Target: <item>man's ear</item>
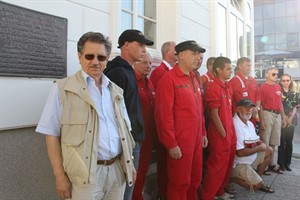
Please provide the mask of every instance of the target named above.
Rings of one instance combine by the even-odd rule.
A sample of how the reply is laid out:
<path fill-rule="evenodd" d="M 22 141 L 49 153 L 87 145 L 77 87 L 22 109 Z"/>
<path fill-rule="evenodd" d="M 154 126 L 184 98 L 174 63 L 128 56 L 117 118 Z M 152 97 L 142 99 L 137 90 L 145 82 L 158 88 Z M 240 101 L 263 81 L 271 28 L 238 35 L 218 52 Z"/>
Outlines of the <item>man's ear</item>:
<path fill-rule="evenodd" d="M 219 73 L 223 70 L 222 69 L 218 67 L 216 68 L 217 74 L 221 74 Z"/>
<path fill-rule="evenodd" d="M 182 60 L 184 57 L 185 52 L 179 52 L 181 53 L 177 54 L 178 60 Z"/>

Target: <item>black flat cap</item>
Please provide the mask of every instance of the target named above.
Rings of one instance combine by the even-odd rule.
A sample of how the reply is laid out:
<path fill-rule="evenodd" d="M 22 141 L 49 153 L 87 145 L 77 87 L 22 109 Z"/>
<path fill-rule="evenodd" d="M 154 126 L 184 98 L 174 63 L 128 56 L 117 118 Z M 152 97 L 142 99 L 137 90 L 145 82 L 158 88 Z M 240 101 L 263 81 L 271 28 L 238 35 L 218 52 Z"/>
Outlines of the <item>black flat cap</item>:
<path fill-rule="evenodd" d="M 192 50 L 190 51 L 196 52 L 205 53 L 206 51 L 207 50 L 199 46 L 196 42 L 192 40 L 187 40 L 189 41 L 185 41 L 180 43 L 175 46 L 176 55 L 177 54 L 178 54 L 183 51 L 188 50 Z"/>
<path fill-rule="evenodd" d="M 148 39 L 146 39 L 142 32 L 138 30 L 132 29 L 127 29 L 129 30 L 125 30 L 119 37 L 118 42 L 119 46 L 117 47 L 120 48 L 126 43 L 124 42 L 131 42 L 136 41 L 140 43 L 145 44 L 149 46 L 151 46 L 155 43 L 154 42 Z"/>

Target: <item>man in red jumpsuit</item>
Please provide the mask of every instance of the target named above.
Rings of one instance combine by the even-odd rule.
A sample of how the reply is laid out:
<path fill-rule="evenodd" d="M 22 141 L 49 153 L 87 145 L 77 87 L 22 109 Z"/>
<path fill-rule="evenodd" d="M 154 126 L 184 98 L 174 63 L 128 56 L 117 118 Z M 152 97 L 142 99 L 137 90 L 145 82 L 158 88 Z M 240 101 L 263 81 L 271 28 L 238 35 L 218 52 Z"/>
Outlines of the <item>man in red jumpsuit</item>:
<path fill-rule="evenodd" d="M 161 50 L 163 60 L 159 66 L 155 68 L 151 74 L 150 79 L 155 87 L 155 89 L 159 80 L 164 74 L 166 72 L 172 69 L 175 64 L 177 61 L 177 56 L 175 50 L 176 43 L 172 41 L 167 41 L 169 42 L 166 42 L 162 45 Z M 158 200 L 162 200 L 166 199 L 167 181 L 166 160 L 167 152 L 163 145 L 158 141 L 157 144 L 157 174 L 158 196 Z"/>
<path fill-rule="evenodd" d="M 225 57 L 219 57 L 214 60 L 213 70 L 216 76 L 213 82 L 208 83 L 205 96 L 206 100 L 206 105 L 210 115 L 210 117 L 207 134 L 209 142 L 209 154 L 206 165 L 207 167 L 201 191 L 201 200 L 212 200 L 216 196 L 220 199 L 225 199 L 232 196 L 225 192 L 225 188 L 228 183 L 234 159 L 236 146 L 236 138 L 232 114 L 232 105 L 231 101 L 232 97 L 232 91 L 228 86 L 226 81 L 231 77 L 231 60 Z"/>
<path fill-rule="evenodd" d="M 162 45 L 161 50 L 163 60 L 159 66 L 154 69 L 150 76 L 150 79 L 155 87 L 156 87 L 159 80 L 165 72 L 171 70 L 177 61 L 177 58 L 175 50 L 176 43 L 172 41 L 167 41 L 169 42 L 166 42 Z"/>
<path fill-rule="evenodd" d="M 202 102 L 200 88 L 196 87 L 197 81 L 190 73 L 196 66 L 199 60 L 199 53 L 206 51 L 202 48 L 194 41 L 186 41 L 177 45 L 175 49 L 178 56 L 178 63 L 169 71 L 165 73 L 158 83 L 156 90 L 155 113 L 155 117 L 158 135 L 160 142 L 164 145 L 168 152 L 167 159 L 167 173 L 168 177 L 167 190 L 167 200 L 197 200 L 197 193 L 202 177 L 202 148 L 206 147 L 208 142 L 206 137 L 205 122 L 203 114 Z"/>
<path fill-rule="evenodd" d="M 256 80 L 251 76 L 250 77 L 251 67 L 251 61 L 248 57 L 243 57 L 239 59 L 238 58 L 237 65 L 238 70 L 235 76 L 229 82 L 229 86 L 232 88 L 233 92 L 233 100 L 232 98 L 233 112 L 235 113 L 237 108 L 237 104 L 241 99 L 246 98 L 250 99 L 250 100 L 256 104 L 255 111 L 254 109 L 252 117 L 250 120 L 255 126 L 259 119 L 255 117 L 258 113 L 258 109 L 260 108 L 261 100 L 260 92 L 258 84 Z"/>
<path fill-rule="evenodd" d="M 133 195 L 131 200 L 143 200 L 143 196 L 142 192 L 146 176 L 149 166 L 151 160 L 153 144 L 153 140 L 155 133 L 156 135 L 156 130 L 154 118 L 154 106 L 155 90 L 153 85 L 151 81 L 146 76 L 150 74 L 152 61 L 150 56 L 147 52 L 144 56 L 142 60 L 138 62 L 134 63 L 134 69 L 138 85 L 138 89 L 141 102 L 143 118 L 144 120 L 144 126 L 145 136 L 141 146 L 140 156 L 139 161 L 139 167 L 137 173 L 137 178 L 134 187 Z"/>
<path fill-rule="evenodd" d="M 198 64 L 197 64 L 195 69 L 193 69 L 194 75 L 198 83 L 201 90 L 202 99 L 203 97 L 204 99 L 203 95 L 204 97 L 204 91 L 203 84 L 202 84 L 200 72 L 198 70 L 200 69 L 203 62 L 203 58 L 204 54 L 202 53 L 200 53 L 199 56 L 200 57 L 198 61 Z"/>
<path fill-rule="evenodd" d="M 201 81 L 204 88 L 205 91 L 206 89 L 207 83 L 212 81 L 214 78 L 213 69 L 213 65 L 215 58 L 216 57 L 209 57 L 207 60 L 206 65 L 207 69 L 207 73 L 201 76 Z"/>

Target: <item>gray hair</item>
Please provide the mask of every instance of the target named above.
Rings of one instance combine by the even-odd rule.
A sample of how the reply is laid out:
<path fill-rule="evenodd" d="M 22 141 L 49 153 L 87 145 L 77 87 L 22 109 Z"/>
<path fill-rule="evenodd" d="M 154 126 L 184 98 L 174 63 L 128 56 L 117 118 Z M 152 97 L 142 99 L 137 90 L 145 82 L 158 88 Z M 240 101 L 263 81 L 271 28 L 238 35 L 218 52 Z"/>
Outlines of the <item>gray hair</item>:
<path fill-rule="evenodd" d="M 84 34 L 83 34 L 79 40 L 77 44 L 77 52 L 81 53 L 83 49 L 86 42 L 88 41 L 101 44 L 104 44 L 106 51 L 108 57 L 111 53 L 112 48 L 112 44 L 108 37 L 107 37 L 102 34 L 98 32 L 88 32 Z"/>
<path fill-rule="evenodd" d="M 278 67 L 272 66 L 268 68 L 267 68 L 265 72 L 266 73 L 270 72 L 270 71 L 275 69 L 276 70 L 278 71 L 280 69 L 276 68 Z"/>
<path fill-rule="evenodd" d="M 172 43 L 176 43 L 172 41 L 170 41 L 163 43 L 163 44 L 161 48 L 161 51 L 163 58 L 164 56 L 168 51 L 169 50 Z"/>

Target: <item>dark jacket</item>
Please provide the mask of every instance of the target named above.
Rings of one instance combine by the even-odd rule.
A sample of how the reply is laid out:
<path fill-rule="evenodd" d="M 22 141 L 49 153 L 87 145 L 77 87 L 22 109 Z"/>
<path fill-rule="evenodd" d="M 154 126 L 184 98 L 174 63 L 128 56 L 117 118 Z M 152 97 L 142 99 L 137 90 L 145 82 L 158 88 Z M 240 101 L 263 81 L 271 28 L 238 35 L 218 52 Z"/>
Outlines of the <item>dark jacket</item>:
<path fill-rule="evenodd" d="M 124 94 L 125 102 L 128 114 L 131 122 L 132 132 L 133 139 L 137 142 L 141 142 L 144 137 L 144 125 L 141 106 L 137 83 L 134 71 L 131 65 L 125 60 L 119 56 L 118 56 L 107 63 L 107 67 L 104 71 L 104 73 L 109 79 L 115 83 L 124 90 Z"/>

